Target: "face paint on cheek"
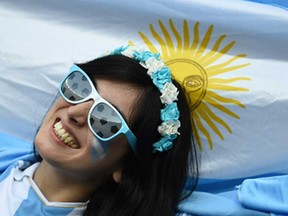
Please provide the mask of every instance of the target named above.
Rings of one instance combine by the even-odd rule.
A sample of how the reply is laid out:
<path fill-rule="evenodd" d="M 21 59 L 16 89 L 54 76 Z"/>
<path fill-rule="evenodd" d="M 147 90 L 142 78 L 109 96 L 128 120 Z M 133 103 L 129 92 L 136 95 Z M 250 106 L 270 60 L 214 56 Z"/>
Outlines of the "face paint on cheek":
<path fill-rule="evenodd" d="M 93 137 L 92 142 L 92 152 L 91 150 L 92 158 L 93 162 L 94 162 L 102 158 L 106 155 L 107 149 L 107 144 L 98 140 L 96 137 Z"/>

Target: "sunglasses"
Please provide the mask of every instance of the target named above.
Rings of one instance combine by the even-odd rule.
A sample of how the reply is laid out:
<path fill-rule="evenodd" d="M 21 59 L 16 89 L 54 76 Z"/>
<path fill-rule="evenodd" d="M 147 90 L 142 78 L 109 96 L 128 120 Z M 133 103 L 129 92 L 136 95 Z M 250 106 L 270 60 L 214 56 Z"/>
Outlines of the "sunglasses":
<path fill-rule="evenodd" d="M 135 152 L 136 146 L 136 137 L 129 128 L 123 117 L 115 107 L 103 98 L 100 96 L 89 77 L 82 69 L 75 65 L 73 65 L 68 73 L 61 83 L 59 87 L 59 91 L 63 98 L 68 102 L 72 104 L 78 104 L 93 99 L 94 103 L 91 108 L 88 115 L 87 119 L 89 127 L 92 132 L 97 139 L 105 143 L 108 142 L 119 135 L 121 133 L 125 135 L 133 151 Z"/>

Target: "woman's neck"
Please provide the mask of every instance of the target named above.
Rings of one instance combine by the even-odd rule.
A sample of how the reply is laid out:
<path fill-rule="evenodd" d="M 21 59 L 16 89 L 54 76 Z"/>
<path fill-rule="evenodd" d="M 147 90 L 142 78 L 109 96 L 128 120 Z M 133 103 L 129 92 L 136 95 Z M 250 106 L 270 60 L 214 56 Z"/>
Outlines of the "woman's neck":
<path fill-rule="evenodd" d="M 71 176 L 69 176 L 60 170 L 55 168 L 47 163 L 46 161 L 42 161 L 36 170 L 33 177 L 34 181 L 47 200 L 51 202 L 84 202 L 88 200 L 91 194 L 96 188 L 98 184 L 95 182 L 82 182 L 78 179 L 76 179 Z"/>

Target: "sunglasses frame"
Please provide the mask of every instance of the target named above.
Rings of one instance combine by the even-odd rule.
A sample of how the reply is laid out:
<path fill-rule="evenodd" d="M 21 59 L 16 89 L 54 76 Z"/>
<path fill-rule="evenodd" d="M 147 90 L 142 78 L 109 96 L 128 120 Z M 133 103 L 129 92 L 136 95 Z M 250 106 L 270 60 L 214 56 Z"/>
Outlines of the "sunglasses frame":
<path fill-rule="evenodd" d="M 121 133 L 125 135 L 128 141 L 130 146 L 135 153 L 136 149 L 136 140 L 137 140 L 135 136 L 128 126 L 126 122 L 122 116 L 116 108 L 110 103 L 100 96 L 93 83 L 89 77 L 81 68 L 76 65 L 72 65 L 69 71 L 69 72 L 62 81 L 59 86 L 59 92 L 65 101 L 72 104 L 79 104 L 87 101 L 93 98 L 94 102 L 88 113 L 87 120 L 88 125 L 94 136 L 99 140 L 103 142 L 108 142 L 119 135 Z M 118 131 L 110 137 L 106 138 L 100 137 L 93 129 L 90 123 L 90 116 L 91 116 L 94 109 L 99 103 L 103 103 L 107 105 L 117 114 L 121 121 L 122 126 L 121 127 Z M 87 97 L 82 99 L 78 101 L 74 101 L 70 100 L 66 97 L 62 91 L 62 87 L 64 83 L 70 75 L 75 72 L 80 72 L 87 80 L 91 86 L 92 91 L 91 92 Z"/>

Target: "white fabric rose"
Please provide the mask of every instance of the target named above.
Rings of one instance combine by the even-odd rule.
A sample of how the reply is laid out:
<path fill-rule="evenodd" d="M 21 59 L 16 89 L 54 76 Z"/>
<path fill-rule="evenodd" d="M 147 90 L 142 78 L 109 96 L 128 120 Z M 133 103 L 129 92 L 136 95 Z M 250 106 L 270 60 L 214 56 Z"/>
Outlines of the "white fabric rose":
<path fill-rule="evenodd" d="M 174 101 L 177 100 L 177 97 L 179 93 L 173 83 L 167 82 L 164 86 L 161 92 L 163 94 L 160 97 L 161 102 L 166 104 L 170 104 Z"/>
<path fill-rule="evenodd" d="M 129 46 L 126 50 L 122 51 L 121 54 L 130 58 L 134 58 L 134 57 L 133 53 L 136 52 L 140 52 L 140 53 L 145 51 L 145 49 L 140 47 L 134 46 Z"/>
<path fill-rule="evenodd" d="M 162 122 L 162 123 L 158 128 L 159 133 L 163 136 L 165 135 L 169 135 L 169 136 L 174 134 L 178 134 L 179 135 L 178 129 L 181 125 L 179 120 L 169 120 L 171 121 Z"/>
<path fill-rule="evenodd" d="M 162 60 L 157 60 L 156 58 L 152 57 L 148 58 L 145 62 L 145 67 L 148 69 L 147 74 L 150 76 L 156 72 L 162 69 L 165 65 L 164 66 L 164 61 Z"/>

